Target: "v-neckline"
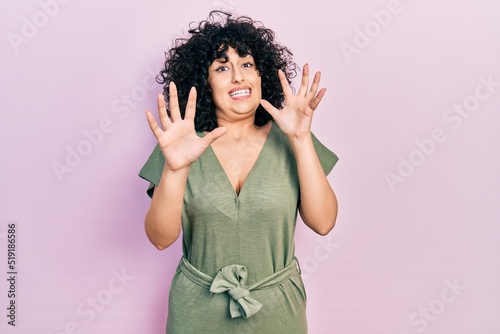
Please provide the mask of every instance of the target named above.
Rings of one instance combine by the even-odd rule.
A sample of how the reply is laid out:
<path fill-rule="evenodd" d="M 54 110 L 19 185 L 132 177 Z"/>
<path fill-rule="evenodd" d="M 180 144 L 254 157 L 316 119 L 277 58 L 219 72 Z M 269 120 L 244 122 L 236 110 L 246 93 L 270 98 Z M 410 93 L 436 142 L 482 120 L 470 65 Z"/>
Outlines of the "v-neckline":
<path fill-rule="evenodd" d="M 274 129 L 275 125 L 274 120 L 271 120 L 271 127 L 261 148 L 259 153 L 241 187 L 239 192 L 236 191 L 231 182 L 228 175 L 224 169 L 211 145 L 207 149 L 207 150 L 215 161 L 218 169 L 218 172 L 223 174 L 225 177 L 225 182 L 229 187 L 232 191 L 236 199 L 240 199 L 247 183 L 251 178 L 254 173 L 254 171 L 258 166 L 261 159 L 262 161 L 262 157 L 265 152 L 269 142 L 269 138 Z"/>

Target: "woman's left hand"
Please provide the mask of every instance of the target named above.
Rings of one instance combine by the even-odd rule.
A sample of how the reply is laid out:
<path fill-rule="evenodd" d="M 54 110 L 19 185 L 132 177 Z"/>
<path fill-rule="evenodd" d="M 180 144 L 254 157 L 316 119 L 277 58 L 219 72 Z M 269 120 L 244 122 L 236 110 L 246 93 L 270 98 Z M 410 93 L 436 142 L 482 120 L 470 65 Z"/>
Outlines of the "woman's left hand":
<path fill-rule="evenodd" d="M 265 100 L 261 100 L 261 104 L 271 115 L 277 123 L 281 130 L 287 135 L 289 139 L 301 139 L 309 137 L 313 113 L 319 104 L 327 89 L 323 88 L 318 92 L 321 73 L 317 72 L 314 77 L 311 87 L 309 89 L 309 65 L 304 64 L 301 84 L 298 92 L 295 96 L 283 72 L 279 69 L 278 74 L 284 94 L 285 100 L 285 105 L 280 111 Z"/>

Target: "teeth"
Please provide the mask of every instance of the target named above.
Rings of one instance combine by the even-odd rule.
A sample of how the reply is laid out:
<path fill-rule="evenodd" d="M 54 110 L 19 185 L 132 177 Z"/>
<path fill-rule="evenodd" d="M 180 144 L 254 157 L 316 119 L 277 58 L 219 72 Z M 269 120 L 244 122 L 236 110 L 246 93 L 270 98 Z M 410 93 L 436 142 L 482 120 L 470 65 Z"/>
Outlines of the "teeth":
<path fill-rule="evenodd" d="M 234 97 L 248 95 L 250 94 L 250 90 L 248 89 L 241 89 L 243 90 L 238 90 L 231 93 L 230 94 L 231 97 Z"/>

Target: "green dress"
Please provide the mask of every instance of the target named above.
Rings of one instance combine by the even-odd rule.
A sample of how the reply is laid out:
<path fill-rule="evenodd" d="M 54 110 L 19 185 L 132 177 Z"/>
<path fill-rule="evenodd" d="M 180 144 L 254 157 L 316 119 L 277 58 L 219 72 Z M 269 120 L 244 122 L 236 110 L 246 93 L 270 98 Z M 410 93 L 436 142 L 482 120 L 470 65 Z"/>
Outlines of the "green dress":
<path fill-rule="evenodd" d="M 299 197 L 299 184 L 295 158 L 288 139 L 273 121 L 271 130 L 256 161 L 239 193 L 235 192 L 216 156 L 210 146 L 191 166 L 186 185 L 182 218 L 183 240 L 183 257 L 196 269 L 213 278 L 224 267 L 235 264 L 245 266 L 247 273 L 245 286 L 249 286 L 283 269 L 294 260 L 294 235 Z M 229 293 L 213 293 L 187 276 L 179 266 L 171 284 L 167 325 L 167 334 L 216 333 L 265 333 L 302 334 L 307 333 L 306 306 L 306 295 L 299 269 L 295 271 L 287 279 L 275 286 L 250 292 L 250 296 L 262 304 L 260 311 L 248 318 L 230 316 Z M 162 154 L 157 146 L 138 175 L 151 182 L 147 193 L 151 196 L 161 177 L 164 161 Z M 313 142 L 325 174 L 330 172 L 339 158 L 313 137 Z"/>

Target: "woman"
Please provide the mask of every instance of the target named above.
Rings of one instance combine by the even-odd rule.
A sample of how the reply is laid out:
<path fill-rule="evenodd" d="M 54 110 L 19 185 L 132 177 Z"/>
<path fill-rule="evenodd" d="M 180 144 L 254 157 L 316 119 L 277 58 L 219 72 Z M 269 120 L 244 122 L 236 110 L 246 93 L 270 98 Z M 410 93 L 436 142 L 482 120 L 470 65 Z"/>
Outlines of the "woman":
<path fill-rule="evenodd" d="M 319 90 L 320 74 L 316 73 L 310 88 L 308 64 L 304 66 L 299 92 L 294 96 L 289 80 L 296 72 L 289 50 L 275 42 L 273 32 L 247 17 L 234 18 L 225 13 L 212 12 L 208 20 L 189 30 L 190 38 L 177 40 L 168 54 L 164 69 L 159 77 L 161 83 L 165 83 L 164 95 L 158 95 L 158 111 L 161 128 L 150 111 L 146 111 L 147 119 L 158 144 L 139 174 L 151 183 L 147 193 L 153 198 L 144 222 L 148 239 L 161 251 L 171 245 L 183 230 L 183 255 L 170 289 L 167 333 L 307 333 L 306 296 L 294 250 L 294 232 L 298 210 L 305 224 L 319 234 L 325 235 L 334 227 L 337 214 L 337 201 L 326 177 L 337 161 L 337 157 L 319 142 L 310 131 L 312 116 L 326 91 Z"/>

